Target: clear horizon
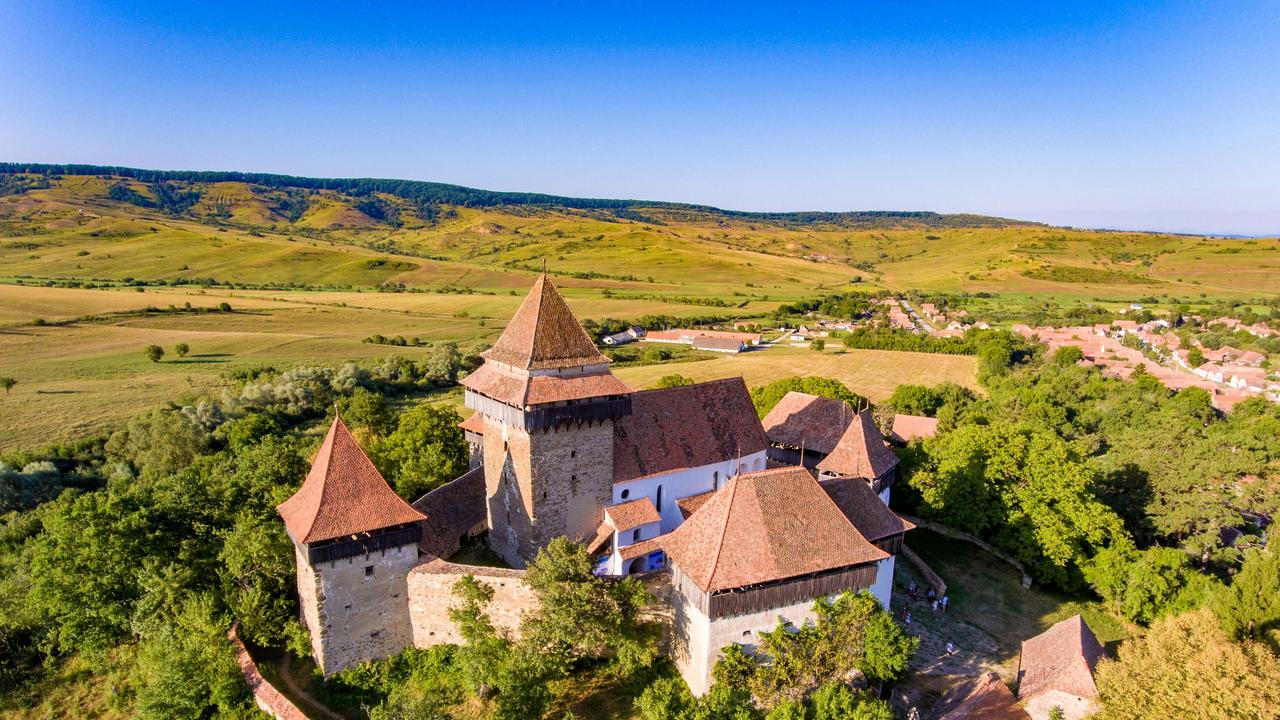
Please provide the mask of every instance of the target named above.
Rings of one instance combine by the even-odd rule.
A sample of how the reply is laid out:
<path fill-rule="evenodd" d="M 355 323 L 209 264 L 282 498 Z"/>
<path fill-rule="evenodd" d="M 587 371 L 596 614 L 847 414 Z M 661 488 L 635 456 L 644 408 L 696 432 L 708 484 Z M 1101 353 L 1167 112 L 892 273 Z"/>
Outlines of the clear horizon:
<path fill-rule="evenodd" d="M 923 3 L 901 8 L 775 11 L 743 4 L 714 9 L 605 10 L 588 5 L 540 9 L 517 5 L 382 8 L 376 16 L 344 6 L 263 3 L 232 11 L 159 4 L 21 4 L 0 2 L 0 161 L 117 165 L 156 169 L 228 170 L 325 177 L 386 177 L 558 195 L 672 201 L 751 211 L 921 210 L 976 213 L 1071 226 L 1232 235 L 1280 234 L 1280 46 L 1280 4 L 1248 1 L 1214 8 L 1190 3 L 1091 3 L 1047 10 L 1010 3 L 969 9 Z"/>

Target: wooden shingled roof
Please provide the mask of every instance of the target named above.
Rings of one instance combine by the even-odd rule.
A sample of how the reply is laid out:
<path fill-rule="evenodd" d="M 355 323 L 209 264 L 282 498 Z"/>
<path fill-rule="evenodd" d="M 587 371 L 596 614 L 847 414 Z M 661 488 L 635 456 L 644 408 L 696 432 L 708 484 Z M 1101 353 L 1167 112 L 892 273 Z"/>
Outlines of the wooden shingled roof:
<path fill-rule="evenodd" d="M 609 363 L 608 359 L 597 348 L 546 274 L 542 274 L 537 280 L 494 346 L 483 354 L 485 358 L 523 369 L 550 369 Z"/>
<path fill-rule="evenodd" d="M 899 459 L 886 445 L 882 434 L 876 425 L 868 409 L 856 414 L 837 443 L 835 449 L 816 466 L 818 470 L 842 475 L 872 479 L 880 477 L 892 469 L 899 463 Z"/>
<path fill-rule="evenodd" d="M 678 528 L 659 540 L 673 563 L 706 593 L 714 593 L 878 561 L 889 556 L 864 538 L 806 469 L 795 467 L 740 474 L 710 498 Z"/>
<path fill-rule="evenodd" d="M 365 533 L 384 528 L 426 520 L 426 516 L 416 510 L 395 493 L 383 478 L 341 420 L 335 417 L 301 488 L 277 508 L 292 538 L 298 543 L 314 543 Z"/>

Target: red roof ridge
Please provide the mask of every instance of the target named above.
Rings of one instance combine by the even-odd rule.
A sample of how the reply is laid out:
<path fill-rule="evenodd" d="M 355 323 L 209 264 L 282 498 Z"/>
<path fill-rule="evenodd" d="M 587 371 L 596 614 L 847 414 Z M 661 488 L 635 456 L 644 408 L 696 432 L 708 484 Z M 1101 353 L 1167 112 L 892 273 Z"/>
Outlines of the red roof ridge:
<path fill-rule="evenodd" d="M 729 524 L 726 518 L 726 522 L 721 523 L 720 532 L 716 544 L 716 549 L 712 559 L 712 574 L 707 581 L 707 586 L 714 586 L 714 581 L 719 569 L 719 562 L 724 544 L 724 540 Z M 723 504 L 728 508 L 732 508 L 736 495 L 740 474 L 732 479 L 729 490 L 729 494 Z"/>

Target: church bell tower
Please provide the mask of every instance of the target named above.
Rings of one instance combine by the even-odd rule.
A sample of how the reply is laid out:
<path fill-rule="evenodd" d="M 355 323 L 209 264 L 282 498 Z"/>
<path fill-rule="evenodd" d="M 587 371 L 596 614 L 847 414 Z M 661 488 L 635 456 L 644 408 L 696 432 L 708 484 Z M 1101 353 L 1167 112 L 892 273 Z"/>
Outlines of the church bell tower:
<path fill-rule="evenodd" d="M 609 359 L 600 353 L 546 274 L 541 275 L 494 346 L 483 354 L 484 364 L 464 380 L 466 405 L 479 413 L 483 420 L 483 451 L 490 547 L 513 567 L 523 567 L 557 535 L 584 542 L 602 523 L 604 507 L 611 502 L 613 477 L 613 423 L 631 412 L 630 388 L 609 371 Z"/>

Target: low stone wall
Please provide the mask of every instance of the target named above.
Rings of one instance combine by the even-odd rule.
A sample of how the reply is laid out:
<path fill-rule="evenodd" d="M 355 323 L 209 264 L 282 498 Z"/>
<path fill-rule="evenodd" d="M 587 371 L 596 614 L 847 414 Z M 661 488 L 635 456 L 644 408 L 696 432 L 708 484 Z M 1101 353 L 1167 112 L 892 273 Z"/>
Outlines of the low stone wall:
<path fill-rule="evenodd" d="M 265 713 L 279 720 L 308 720 L 307 716 L 263 677 L 238 634 L 238 625 L 233 624 L 228 633 L 228 637 L 234 645 L 238 664 L 243 676 L 253 695 L 257 706 Z"/>
<path fill-rule="evenodd" d="M 1032 579 L 1022 563 L 999 550 L 988 543 L 966 532 L 959 530 L 934 522 L 911 516 L 902 515 L 900 516 L 919 527 L 924 528 L 950 538 L 959 539 L 977 546 L 990 554 L 1014 567 L 1022 576 L 1021 584 L 1025 588 L 1030 588 L 1032 584 Z"/>
<path fill-rule="evenodd" d="M 537 607 L 537 598 L 525 580 L 525 571 L 519 570 L 458 564 L 438 559 L 434 559 L 416 567 L 408 574 L 408 595 L 413 644 L 419 648 L 444 643 L 459 643 L 463 641 L 447 612 L 457 602 L 452 593 L 453 585 L 464 576 L 469 575 L 493 588 L 494 596 L 488 608 L 489 617 L 497 629 L 508 631 L 516 638 L 522 613 Z"/>
<path fill-rule="evenodd" d="M 939 597 L 946 595 L 947 587 L 945 583 L 917 554 L 904 544 L 901 549 L 900 554 L 903 557 L 923 576 L 926 582 L 933 586 Z"/>

